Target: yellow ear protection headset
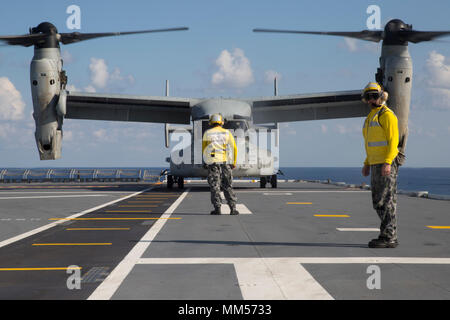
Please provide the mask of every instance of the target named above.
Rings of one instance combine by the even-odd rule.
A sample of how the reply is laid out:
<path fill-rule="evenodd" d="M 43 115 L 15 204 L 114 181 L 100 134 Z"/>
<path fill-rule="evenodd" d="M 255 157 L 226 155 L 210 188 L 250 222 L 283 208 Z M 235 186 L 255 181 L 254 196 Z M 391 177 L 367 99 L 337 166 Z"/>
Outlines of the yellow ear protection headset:
<path fill-rule="evenodd" d="M 388 94 L 387 92 L 382 90 L 382 88 L 378 83 L 374 82 L 369 82 L 367 86 L 364 89 L 361 95 L 361 100 L 365 103 L 369 103 L 367 102 L 371 99 L 369 98 L 377 99 L 381 97 L 382 103 L 386 102 L 388 98 Z"/>

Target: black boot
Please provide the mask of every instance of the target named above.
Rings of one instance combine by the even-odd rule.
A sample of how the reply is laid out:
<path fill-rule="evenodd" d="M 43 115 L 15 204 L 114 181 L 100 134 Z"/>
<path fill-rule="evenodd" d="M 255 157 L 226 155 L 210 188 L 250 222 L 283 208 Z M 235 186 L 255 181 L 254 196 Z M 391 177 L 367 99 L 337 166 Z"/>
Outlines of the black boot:
<path fill-rule="evenodd" d="M 210 212 L 211 215 L 221 215 L 221 209 L 220 207 L 216 207 L 213 211 Z"/>
<path fill-rule="evenodd" d="M 230 207 L 230 215 L 238 215 L 239 213 L 236 209 L 236 208 L 237 207 L 234 206 Z"/>
<path fill-rule="evenodd" d="M 372 239 L 368 244 L 368 247 L 371 248 L 394 248 L 398 246 L 398 240 L 394 240 L 383 237 L 380 237 L 376 239 Z"/>

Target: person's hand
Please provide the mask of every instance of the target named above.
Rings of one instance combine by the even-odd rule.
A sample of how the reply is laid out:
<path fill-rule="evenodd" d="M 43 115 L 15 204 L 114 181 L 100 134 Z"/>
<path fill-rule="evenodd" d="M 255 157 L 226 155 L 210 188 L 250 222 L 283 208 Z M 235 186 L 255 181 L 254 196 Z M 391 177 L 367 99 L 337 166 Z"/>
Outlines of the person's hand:
<path fill-rule="evenodd" d="M 236 167 L 236 166 L 232 164 L 230 165 L 231 169 L 235 169 Z"/>
<path fill-rule="evenodd" d="M 391 165 L 386 163 L 384 163 L 382 167 L 381 174 L 383 176 L 389 176 L 391 172 Z"/>
<path fill-rule="evenodd" d="M 364 176 L 368 176 L 370 173 L 370 166 L 368 165 L 364 165 L 364 167 L 362 169 L 362 175 Z"/>

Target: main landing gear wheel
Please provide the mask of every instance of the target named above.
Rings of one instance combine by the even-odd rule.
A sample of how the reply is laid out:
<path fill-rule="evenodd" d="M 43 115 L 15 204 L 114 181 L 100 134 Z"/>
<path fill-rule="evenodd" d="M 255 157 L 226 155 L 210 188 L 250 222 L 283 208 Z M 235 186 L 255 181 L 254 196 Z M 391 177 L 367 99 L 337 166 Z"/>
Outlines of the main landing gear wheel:
<path fill-rule="evenodd" d="M 260 177 L 260 188 L 265 188 L 267 183 L 267 181 L 266 177 L 262 177 L 264 176 Z"/>
<path fill-rule="evenodd" d="M 167 187 L 168 189 L 172 189 L 174 182 L 174 177 L 172 175 L 168 175 L 167 178 Z"/>
<path fill-rule="evenodd" d="M 182 177 L 178 177 L 178 182 L 177 180 L 178 187 L 179 189 L 183 189 L 184 187 L 184 178 Z"/>
<path fill-rule="evenodd" d="M 270 179 L 270 181 L 272 188 L 277 188 L 277 175 L 275 174 L 276 175 L 272 175 Z"/>

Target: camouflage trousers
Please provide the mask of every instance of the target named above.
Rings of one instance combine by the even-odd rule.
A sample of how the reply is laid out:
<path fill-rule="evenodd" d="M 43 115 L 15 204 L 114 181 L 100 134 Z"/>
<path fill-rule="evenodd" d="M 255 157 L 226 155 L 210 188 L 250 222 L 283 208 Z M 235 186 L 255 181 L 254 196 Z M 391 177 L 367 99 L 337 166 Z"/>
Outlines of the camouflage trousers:
<path fill-rule="evenodd" d="M 396 196 L 397 188 L 398 164 L 396 158 L 391 165 L 391 174 L 387 176 L 381 176 L 382 164 L 372 165 L 371 168 L 371 183 L 373 207 L 376 211 L 381 221 L 380 230 L 380 237 L 391 240 L 397 240 L 397 216 L 396 212 L 397 194 Z"/>
<path fill-rule="evenodd" d="M 235 208 L 237 199 L 233 191 L 232 186 L 232 170 L 229 164 L 212 164 L 207 166 L 208 170 L 208 177 L 207 179 L 210 186 L 211 196 L 211 201 L 215 209 L 221 207 L 221 199 L 220 194 L 221 188 L 223 191 L 227 202 L 231 209 Z"/>

